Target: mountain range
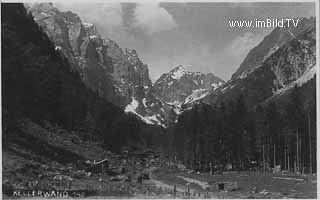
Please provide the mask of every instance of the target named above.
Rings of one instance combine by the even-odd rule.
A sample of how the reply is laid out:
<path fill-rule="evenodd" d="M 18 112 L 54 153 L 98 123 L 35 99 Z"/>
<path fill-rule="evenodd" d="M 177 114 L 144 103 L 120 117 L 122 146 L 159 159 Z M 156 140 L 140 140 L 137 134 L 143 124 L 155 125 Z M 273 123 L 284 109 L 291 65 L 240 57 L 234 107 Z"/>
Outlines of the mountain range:
<path fill-rule="evenodd" d="M 122 49 L 115 41 L 101 36 L 94 24 L 82 22 L 79 16 L 69 11 L 65 12 L 60 11 L 48 2 L 27 6 L 35 20 L 43 29 L 55 45 L 56 50 L 60 51 L 65 55 L 72 66 L 80 75 L 84 83 L 90 88 L 104 98 L 123 109 L 124 111 L 133 113 L 145 122 L 166 127 L 175 120 L 180 113 L 196 104 L 203 103 L 214 104 L 220 101 L 226 101 L 240 94 L 245 95 L 248 106 L 253 106 L 285 91 L 297 83 L 300 85 L 312 78 L 315 73 L 315 19 L 302 19 L 297 27 L 276 28 L 255 47 L 250 51 L 230 80 L 226 82 L 211 73 L 191 72 L 180 64 L 167 73 L 162 74 L 159 79 L 152 83 L 149 76 L 148 67 L 139 57 L 135 49 Z"/>
<path fill-rule="evenodd" d="M 135 49 L 127 49 L 123 50 L 116 42 L 108 38 L 103 38 L 94 25 L 86 22 L 82 22 L 79 16 L 71 12 L 61 12 L 50 3 L 41 3 L 27 6 L 34 17 L 35 21 L 41 26 L 51 40 L 55 45 L 56 50 L 61 51 L 66 57 L 75 70 L 80 74 L 83 81 L 87 86 L 109 101 L 122 108 L 127 112 L 131 112 L 135 114 L 147 123 L 156 125 L 167 126 L 175 117 L 180 111 L 181 105 L 193 101 L 189 95 L 193 95 L 195 98 L 208 90 L 219 86 L 224 82 L 220 79 L 212 74 L 203 74 L 199 72 L 188 72 L 180 67 L 175 68 L 167 74 L 162 75 L 153 85 L 150 79 L 148 71 L 148 66 L 141 61 Z M 177 77 L 169 87 L 164 86 L 166 82 L 172 80 L 167 77 L 176 70 Z M 181 95 L 176 99 L 168 98 L 163 92 L 167 94 L 175 95 Z M 178 105 L 173 103 L 175 100 L 179 101 Z"/>

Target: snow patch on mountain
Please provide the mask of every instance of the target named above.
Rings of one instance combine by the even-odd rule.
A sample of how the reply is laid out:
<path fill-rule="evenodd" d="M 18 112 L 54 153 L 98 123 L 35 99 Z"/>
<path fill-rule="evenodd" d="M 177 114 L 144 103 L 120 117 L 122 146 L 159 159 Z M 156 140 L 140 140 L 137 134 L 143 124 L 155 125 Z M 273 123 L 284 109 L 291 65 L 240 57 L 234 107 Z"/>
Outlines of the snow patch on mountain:
<path fill-rule="evenodd" d="M 146 102 L 146 98 L 143 98 L 142 102 L 145 108 L 146 106 L 147 108 Z"/>
<path fill-rule="evenodd" d="M 215 90 L 220 87 L 223 83 L 221 82 L 217 83 L 219 84 L 213 83 L 212 82 L 211 86 L 213 89 L 214 90 Z"/>
<path fill-rule="evenodd" d="M 191 103 L 199 100 L 203 98 L 209 94 L 210 93 L 206 90 L 208 89 L 204 89 L 200 88 L 200 89 L 193 90 L 191 95 L 190 95 L 185 99 L 184 104 Z"/>
<path fill-rule="evenodd" d="M 183 76 L 185 75 L 187 71 L 181 66 L 178 66 L 177 68 L 171 75 L 172 78 L 178 80 Z"/>
<path fill-rule="evenodd" d="M 180 107 L 183 102 L 179 101 L 175 100 L 177 101 L 171 102 L 167 102 L 168 105 L 176 106 Z"/>
<path fill-rule="evenodd" d="M 136 109 L 138 108 L 139 104 L 139 103 L 133 96 L 132 99 L 131 103 L 126 106 L 125 111 L 126 112 L 131 112 L 136 114 Z"/>
<path fill-rule="evenodd" d="M 312 67 L 307 71 L 298 79 L 295 81 L 298 86 L 300 86 L 305 83 L 312 79 L 316 73 L 317 71 L 317 69 L 315 65 Z"/>
<path fill-rule="evenodd" d="M 165 127 L 165 125 L 161 123 L 161 121 L 156 117 L 158 117 L 157 115 L 145 116 L 140 115 L 136 110 L 139 106 L 139 103 L 133 96 L 132 99 L 131 103 L 126 106 L 125 111 L 127 113 L 132 113 L 139 117 L 141 120 L 148 124 L 152 125 L 156 124 L 160 126 Z M 145 97 L 143 100 L 143 104 L 145 104 Z"/>
<path fill-rule="evenodd" d="M 92 27 L 94 25 L 92 23 L 84 22 L 82 23 L 84 27 Z"/>
<path fill-rule="evenodd" d="M 276 95 L 280 94 L 289 89 L 294 87 L 295 85 L 300 86 L 307 82 L 311 79 L 313 78 L 317 71 L 317 69 L 315 65 L 313 65 L 310 69 L 305 71 L 301 77 L 300 77 L 295 81 L 294 81 L 286 86 L 282 88 L 277 90 L 278 91 L 274 91 L 274 95 Z"/>
<path fill-rule="evenodd" d="M 98 37 L 96 35 L 92 35 L 88 37 L 91 39 L 94 39 Z"/>
<path fill-rule="evenodd" d="M 222 93 L 226 93 L 226 92 L 234 87 L 233 83 L 229 83 L 231 84 L 225 86 L 221 91 Z"/>
<path fill-rule="evenodd" d="M 39 14 L 46 16 L 51 16 L 47 14 L 48 13 L 42 12 Z"/>
<path fill-rule="evenodd" d="M 163 125 L 157 117 L 159 116 L 158 114 L 156 115 L 148 116 L 144 117 L 144 119 L 147 123 L 152 124 L 156 124 L 160 126 L 165 127 L 165 125 Z"/>

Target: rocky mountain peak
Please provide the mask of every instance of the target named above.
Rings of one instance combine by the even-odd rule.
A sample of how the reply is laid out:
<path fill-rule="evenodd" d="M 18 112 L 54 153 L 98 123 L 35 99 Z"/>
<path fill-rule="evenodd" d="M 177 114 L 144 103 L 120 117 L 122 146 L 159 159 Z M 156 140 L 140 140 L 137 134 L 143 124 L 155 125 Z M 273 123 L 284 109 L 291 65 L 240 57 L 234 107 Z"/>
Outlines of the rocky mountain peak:
<path fill-rule="evenodd" d="M 167 73 L 164 74 L 155 82 L 154 87 L 157 95 L 164 100 L 171 104 L 180 106 L 186 103 L 194 102 L 195 98 L 201 98 L 205 96 L 209 91 L 217 88 L 225 82 L 223 80 L 215 76 L 211 73 L 206 74 L 199 72 L 191 72 L 187 70 L 184 66 L 178 65 Z"/>
<path fill-rule="evenodd" d="M 71 23 L 73 22 L 77 23 L 82 21 L 81 20 L 80 17 L 76 14 L 70 11 L 68 11 L 60 13 L 63 15 L 67 22 Z"/>
<path fill-rule="evenodd" d="M 47 12 L 59 12 L 59 10 L 55 7 L 54 7 L 53 3 L 36 3 L 32 4 L 28 4 L 26 7 L 30 9 L 30 8 L 34 10 L 36 9 L 40 11 Z"/>
<path fill-rule="evenodd" d="M 169 73 L 173 79 L 179 79 L 183 76 L 188 73 L 191 73 L 187 71 L 182 65 L 178 65 L 178 66 L 171 70 Z"/>
<path fill-rule="evenodd" d="M 137 53 L 135 49 L 133 49 L 125 48 L 125 51 L 126 55 L 136 55 Z"/>
<path fill-rule="evenodd" d="M 86 34 L 90 39 L 99 38 L 101 39 L 101 36 L 97 29 L 95 25 L 91 24 L 92 23 L 83 22 L 82 24 L 85 32 Z"/>
<path fill-rule="evenodd" d="M 185 67 L 182 65 L 178 65 L 178 66 L 171 70 L 170 72 L 173 71 L 186 71 Z"/>

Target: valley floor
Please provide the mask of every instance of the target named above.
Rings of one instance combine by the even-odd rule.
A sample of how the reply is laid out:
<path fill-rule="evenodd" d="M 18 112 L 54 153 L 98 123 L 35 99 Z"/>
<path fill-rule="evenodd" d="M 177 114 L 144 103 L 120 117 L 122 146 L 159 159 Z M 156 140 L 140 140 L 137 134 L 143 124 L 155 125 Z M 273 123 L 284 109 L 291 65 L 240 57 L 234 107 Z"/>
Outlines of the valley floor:
<path fill-rule="evenodd" d="M 104 150 L 99 144 L 83 140 L 75 133 L 49 126 L 42 126 L 27 120 L 20 122 L 19 130 L 3 137 L 2 169 L 3 199 L 15 198 L 12 192 L 16 190 L 47 190 L 77 192 L 73 197 L 92 198 L 188 198 L 316 198 L 317 188 L 316 175 L 292 174 L 253 172 L 244 171 L 238 172 L 224 172 L 220 175 L 205 173 L 197 174 L 191 171 L 168 167 L 165 162 L 154 155 L 144 156 L 127 156 L 127 154 L 117 154 Z M 108 160 L 108 166 L 98 165 L 97 170 L 91 167 L 94 160 L 99 161 Z M 217 187 L 218 183 L 225 183 L 225 191 L 219 191 Z M 233 183 L 235 187 L 233 191 L 227 188 L 228 183 Z M 34 197 L 40 200 L 44 196 Z M 140 153 L 132 153 L 136 155 L 144 155 Z M 19 197 L 32 198 L 25 195 Z M 105 167 L 105 172 L 100 171 Z M 87 160 L 90 164 L 86 165 Z"/>
<path fill-rule="evenodd" d="M 316 175 L 292 174 L 271 173 L 242 171 L 240 172 L 235 171 L 225 172 L 220 175 L 212 175 L 208 173 L 203 173 L 199 175 L 194 173 L 189 173 L 185 171 L 181 171 L 166 169 L 158 169 L 154 172 L 158 179 L 169 185 L 177 185 L 177 187 L 187 190 L 187 188 L 201 194 L 201 198 L 207 197 L 223 199 L 226 198 L 261 198 L 265 199 L 272 198 L 317 198 L 317 188 Z M 234 191 L 219 191 L 210 186 L 216 183 L 236 183 L 238 188 Z M 197 198 L 197 196 L 191 196 L 191 198 Z M 211 189 L 205 189 L 209 186 Z"/>
<path fill-rule="evenodd" d="M 134 180 L 131 183 L 123 181 L 110 181 L 110 176 L 98 174 L 89 177 L 80 175 L 74 176 L 70 190 L 82 190 L 95 191 L 86 197 L 99 199 L 104 198 L 217 198 L 221 199 L 228 198 L 278 198 L 316 198 L 316 175 L 285 175 L 269 173 L 253 172 L 231 172 L 220 175 L 212 175 L 207 173 L 199 174 L 201 175 L 165 168 L 151 167 L 146 169 L 150 175 L 150 180 L 143 180 L 141 184 Z M 42 167 L 36 169 L 24 163 L 16 157 L 12 157 L 4 152 L 5 165 L 4 168 L 4 177 L 9 177 L 6 175 L 15 173 L 17 174 L 22 173 L 19 177 L 21 182 L 17 187 L 21 186 L 23 182 L 28 183 L 24 179 L 37 180 L 33 178 L 31 173 L 47 174 L 48 178 L 53 171 L 54 166 L 49 167 L 45 172 Z M 238 188 L 234 191 L 218 191 L 205 188 L 213 182 L 237 182 Z M 42 178 L 41 182 L 52 186 L 57 183 L 47 178 Z M 62 185 L 60 188 L 66 189 L 68 185 Z M 55 174 L 64 174 L 61 170 Z M 5 195 L 2 197 L 10 199 L 11 197 Z M 24 173 L 21 172 L 23 166 L 29 168 L 24 168 Z M 71 174 L 64 171 L 65 176 Z M 11 166 L 11 171 L 6 167 Z M 60 187 L 55 185 L 56 189 Z"/>

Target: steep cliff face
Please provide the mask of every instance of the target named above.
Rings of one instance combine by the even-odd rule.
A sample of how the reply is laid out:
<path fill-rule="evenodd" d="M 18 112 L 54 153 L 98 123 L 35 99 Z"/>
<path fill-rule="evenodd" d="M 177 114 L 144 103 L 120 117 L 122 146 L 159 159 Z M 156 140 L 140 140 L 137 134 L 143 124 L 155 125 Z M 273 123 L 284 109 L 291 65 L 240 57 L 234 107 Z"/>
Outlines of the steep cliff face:
<path fill-rule="evenodd" d="M 114 84 L 118 94 L 129 97 L 134 96 L 136 88 L 142 87 L 143 88 L 148 89 L 152 84 L 149 77 L 148 66 L 142 62 L 139 58 L 137 53 L 135 49 L 125 49 L 125 51 L 122 50 L 117 43 L 110 39 L 104 39 L 104 43 L 108 49 L 106 53 L 111 59 L 111 64 L 113 70 L 111 74 L 115 84 Z"/>
<path fill-rule="evenodd" d="M 154 96 L 152 85 L 149 77 L 148 66 L 141 61 L 135 49 L 127 49 L 123 50 L 116 42 L 110 39 L 102 37 L 95 26 L 90 23 L 82 22 L 78 15 L 71 12 L 62 12 L 49 3 L 42 3 L 40 4 L 34 4 L 28 8 L 34 17 L 35 21 L 41 26 L 55 45 L 57 50 L 61 51 L 67 58 L 73 69 L 78 72 L 86 85 L 101 96 L 113 103 L 121 107 L 127 112 L 132 112 L 149 124 L 156 124 L 164 126 L 168 125 L 172 107 Z"/>
<path fill-rule="evenodd" d="M 224 82 L 223 80 L 215 76 L 211 73 L 205 74 L 198 72 L 191 72 L 186 70 L 183 66 L 180 65 L 173 69 L 169 72 L 164 74 L 155 82 L 154 87 L 156 95 L 164 100 L 169 103 L 177 106 L 181 106 L 185 104 L 193 102 L 202 98 L 212 90 L 214 90 L 221 86 Z"/>
<path fill-rule="evenodd" d="M 232 79 L 229 81 L 222 87 L 215 91 L 204 99 L 206 102 L 211 104 L 222 101 L 230 101 L 241 94 L 245 97 L 247 105 L 250 107 L 274 97 L 282 94 L 296 85 L 301 86 L 313 78 L 316 72 L 316 34 L 315 36 L 316 31 L 315 18 L 302 20 L 305 24 L 301 24 L 301 26 L 306 28 L 299 29 L 300 31 L 294 38 L 288 41 L 264 59 L 260 66 L 241 78 Z"/>
<path fill-rule="evenodd" d="M 310 19 L 302 18 L 304 19 L 299 19 L 297 27 L 292 26 L 286 26 L 282 28 L 279 27 L 275 29 L 268 35 L 264 38 L 262 42 L 251 50 L 245 58 L 236 72 L 232 76 L 232 80 L 240 78 L 244 78 L 250 73 L 261 66 L 264 61 L 273 53 L 277 51 L 280 47 L 294 39 L 295 39 L 308 32 L 313 28 L 316 19 Z"/>
<path fill-rule="evenodd" d="M 96 29 L 92 24 L 82 22 L 78 15 L 71 12 L 61 12 L 49 3 L 33 4 L 29 9 L 37 23 L 42 27 L 56 47 L 56 50 L 60 50 L 67 58 L 73 69 L 74 70 L 79 72 L 81 78 L 88 87 L 95 91 L 101 96 L 113 102 L 118 100 L 113 81 L 111 77 L 113 70 L 111 63 L 111 60 L 107 53 L 107 47 L 104 43 L 104 41 Z"/>
<path fill-rule="evenodd" d="M 55 44 L 57 50 L 61 50 L 73 67 L 73 69 L 78 71 L 85 84 L 102 96 L 122 107 L 129 103 L 134 92 L 134 87 L 147 87 L 152 84 L 149 78 L 147 66 L 141 62 L 135 50 L 126 49 L 125 52 L 112 40 L 102 38 L 94 25 L 89 23 L 82 22 L 78 15 L 71 12 L 61 12 L 48 2 L 43 4 L 34 4 L 29 9 L 32 13 L 35 19 L 41 26 Z"/>
<path fill-rule="evenodd" d="M 314 41 L 306 40 L 295 40 L 291 41 L 288 45 L 286 45 L 269 58 L 266 64 L 271 67 L 271 69 L 275 75 L 274 86 L 274 92 L 278 92 L 284 89 L 293 82 L 299 79 L 304 74 L 309 72 L 314 67 L 316 62 L 315 47 L 315 38 Z"/>

